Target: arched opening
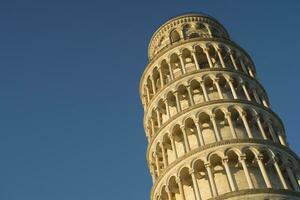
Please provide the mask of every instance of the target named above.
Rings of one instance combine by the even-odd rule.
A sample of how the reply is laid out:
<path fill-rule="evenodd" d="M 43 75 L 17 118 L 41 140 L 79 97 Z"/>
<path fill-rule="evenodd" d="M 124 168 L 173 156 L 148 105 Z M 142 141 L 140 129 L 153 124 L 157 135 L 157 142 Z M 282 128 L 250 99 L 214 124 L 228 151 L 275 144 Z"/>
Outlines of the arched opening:
<path fill-rule="evenodd" d="M 193 58 L 190 51 L 191 50 L 185 49 L 182 52 L 182 56 L 184 61 L 186 72 L 190 72 L 196 70 L 196 66 Z"/>
<path fill-rule="evenodd" d="M 190 174 L 189 173 L 189 169 L 187 167 L 183 168 L 180 172 L 180 179 L 182 182 L 184 194 L 185 199 L 192 200 L 196 200 L 194 193 L 194 191 L 192 179 Z"/>
<path fill-rule="evenodd" d="M 171 31 L 170 36 L 171 44 L 176 42 L 180 41 L 180 37 L 179 33 L 175 30 L 172 30 L 174 31 Z"/>
<path fill-rule="evenodd" d="M 203 49 L 199 46 L 196 46 L 195 49 L 195 53 L 199 66 L 200 69 L 207 69 L 209 68 L 209 64 L 206 56 L 204 52 L 203 53 Z"/>
<path fill-rule="evenodd" d="M 178 156 L 179 157 L 184 155 L 187 151 L 186 149 L 186 145 L 184 139 L 183 133 L 179 125 L 175 125 L 175 127 L 173 129 L 172 134 L 174 137 L 175 144 Z"/>
<path fill-rule="evenodd" d="M 222 163 L 222 161 L 221 157 L 215 154 L 210 157 L 210 161 L 213 173 L 215 183 L 222 183 L 222 185 L 218 184 L 216 184 L 218 194 L 220 195 L 225 193 L 230 192 L 230 188 L 226 172 Z"/>
<path fill-rule="evenodd" d="M 190 102 L 192 101 L 189 99 L 189 95 L 187 89 L 184 85 L 180 85 L 177 90 L 179 99 L 181 106 L 181 107 L 183 110 L 188 108 L 191 104 Z"/>
<path fill-rule="evenodd" d="M 183 75 L 183 68 L 182 70 L 183 66 L 181 64 L 180 60 L 177 54 L 172 54 L 170 59 L 170 63 L 174 76 L 174 78 L 176 78 L 182 75 Z"/>
<path fill-rule="evenodd" d="M 198 185 L 198 189 L 199 187 L 201 199 L 208 199 L 212 197 L 212 191 L 209 182 L 209 180 L 204 163 L 202 160 L 198 160 L 194 163 L 193 168 L 195 171 L 195 175 Z"/>
<path fill-rule="evenodd" d="M 216 142 L 216 138 L 215 135 L 210 119 L 209 115 L 205 113 L 201 113 L 199 116 L 199 118 L 200 128 L 204 139 L 204 143 L 206 144 L 210 144 L 211 143 Z"/>
<path fill-rule="evenodd" d="M 200 146 L 200 142 L 198 136 L 197 130 L 193 119 L 189 118 L 185 120 L 185 130 L 188 138 L 189 144 L 191 149 L 194 149 Z"/>
<path fill-rule="evenodd" d="M 191 89 L 193 94 L 193 99 L 195 103 L 195 104 L 202 103 L 205 101 L 204 98 L 204 96 L 202 90 L 200 86 L 200 83 L 196 80 L 192 80 L 190 84 Z"/>
<path fill-rule="evenodd" d="M 167 95 L 167 102 L 168 104 L 171 117 L 175 115 L 179 112 L 177 109 L 177 104 L 175 95 L 171 92 L 170 91 Z"/>

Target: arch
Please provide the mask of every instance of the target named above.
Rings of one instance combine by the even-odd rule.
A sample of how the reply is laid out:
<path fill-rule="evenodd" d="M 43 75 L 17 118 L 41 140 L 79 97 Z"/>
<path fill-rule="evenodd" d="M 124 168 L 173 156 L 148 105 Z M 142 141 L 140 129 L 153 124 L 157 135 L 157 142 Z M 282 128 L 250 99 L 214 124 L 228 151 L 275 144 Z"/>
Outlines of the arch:
<path fill-rule="evenodd" d="M 180 35 L 177 30 L 172 30 L 170 33 L 170 43 L 172 44 L 176 42 L 180 41 Z"/>

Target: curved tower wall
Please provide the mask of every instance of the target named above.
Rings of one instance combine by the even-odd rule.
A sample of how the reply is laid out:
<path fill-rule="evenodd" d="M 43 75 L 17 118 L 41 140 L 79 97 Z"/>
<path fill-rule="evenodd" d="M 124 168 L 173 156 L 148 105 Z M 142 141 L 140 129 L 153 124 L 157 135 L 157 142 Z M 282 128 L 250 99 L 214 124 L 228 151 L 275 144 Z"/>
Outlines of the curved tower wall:
<path fill-rule="evenodd" d="M 300 169 L 298 156 L 287 145 L 285 131 L 281 120 L 270 108 L 268 97 L 262 85 L 257 81 L 255 67 L 250 57 L 244 50 L 231 40 L 225 28 L 215 19 L 205 15 L 194 13 L 177 16 L 163 24 L 153 35 L 149 44 L 148 53 L 149 60 L 140 82 L 140 95 L 144 108 L 144 127 L 148 143 L 146 156 L 153 182 L 151 193 L 151 200 L 189 200 L 254 198 L 261 199 L 300 199 L 299 190 Z"/>

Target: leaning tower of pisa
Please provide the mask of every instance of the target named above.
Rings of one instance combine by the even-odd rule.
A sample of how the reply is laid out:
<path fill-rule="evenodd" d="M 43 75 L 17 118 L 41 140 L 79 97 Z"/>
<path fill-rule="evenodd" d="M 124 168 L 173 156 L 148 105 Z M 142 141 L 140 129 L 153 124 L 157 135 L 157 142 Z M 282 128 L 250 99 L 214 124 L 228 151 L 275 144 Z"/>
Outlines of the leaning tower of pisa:
<path fill-rule="evenodd" d="M 151 38 L 148 49 L 148 63 L 140 81 L 140 95 L 144 108 L 144 126 L 148 143 L 146 156 L 153 182 L 150 200 L 195 200 L 218 199 L 255 199 L 259 200 L 274 199 L 300 199 L 300 168 L 298 156 L 288 146 L 282 121 L 270 108 L 267 94 L 262 85 L 257 81 L 254 64 L 247 52 L 231 40 L 227 31 L 215 18 L 199 13 L 189 13 L 172 18 L 159 27 Z"/>

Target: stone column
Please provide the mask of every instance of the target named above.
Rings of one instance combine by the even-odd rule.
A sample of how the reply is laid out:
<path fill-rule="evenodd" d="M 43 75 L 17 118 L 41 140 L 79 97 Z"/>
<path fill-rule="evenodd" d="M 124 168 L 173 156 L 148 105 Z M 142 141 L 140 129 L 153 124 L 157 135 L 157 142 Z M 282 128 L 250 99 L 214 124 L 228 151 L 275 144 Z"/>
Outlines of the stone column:
<path fill-rule="evenodd" d="M 182 67 L 183 73 L 184 75 L 186 73 L 185 64 L 183 59 L 182 54 L 177 55 L 179 56 L 180 62 Z"/>
<path fill-rule="evenodd" d="M 180 196 L 181 196 L 182 200 L 186 200 L 185 197 L 185 196 L 182 183 L 180 178 L 178 176 L 176 179 L 176 183 L 178 184 Z"/>
<path fill-rule="evenodd" d="M 255 99 L 257 103 L 262 104 L 262 102 L 261 102 L 259 97 L 255 89 L 251 89 L 253 90 L 253 94 Z"/>
<path fill-rule="evenodd" d="M 229 79 L 228 82 L 229 85 L 233 96 L 235 100 L 236 99 L 238 98 L 238 97 L 236 93 L 235 89 L 233 85 L 233 80 L 231 79 Z"/>
<path fill-rule="evenodd" d="M 289 179 L 290 180 L 295 191 L 299 192 L 299 186 L 297 180 L 296 180 L 294 175 L 290 167 L 288 166 L 287 165 L 286 169 Z"/>
<path fill-rule="evenodd" d="M 199 120 L 197 120 L 195 124 L 197 131 L 199 139 L 200 145 L 203 146 L 204 145 L 204 141 L 202 133 L 199 122 Z"/>
<path fill-rule="evenodd" d="M 238 67 L 237 66 L 234 58 L 231 50 L 229 52 L 230 58 L 233 64 L 234 68 L 238 71 Z"/>
<path fill-rule="evenodd" d="M 150 78 L 152 85 L 154 95 L 155 93 L 156 95 L 156 89 L 155 84 L 153 78 L 153 76 L 151 74 Z"/>
<path fill-rule="evenodd" d="M 166 99 L 164 99 L 165 106 L 166 108 L 166 112 L 169 120 L 171 118 L 170 111 L 168 103 L 168 100 Z"/>
<path fill-rule="evenodd" d="M 265 167 L 262 161 L 263 160 L 263 156 L 262 155 L 258 155 L 256 159 L 262 175 L 265 183 L 267 187 L 268 188 L 272 188 L 271 183 L 269 179 L 268 175 L 265 169 Z"/>
<path fill-rule="evenodd" d="M 160 75 L 161 89 L 164 85 L 163 76 L 161 67 L 159 68 L 158 69 Z"/>
<path fill-rule="evenodd" d="M 231 117 L 231 113 L 229 112 L 228 111 L 225 115 L 225 117 L 228 122 L 232 135 L 235 140 L 237 137 L 234 127 L 232 121 Z"/>
<path fill-rule="evenodd" d="M 179 99 L 178 91 L 175 92 L 176 104 L 177 112 L 181 112 L 181 105 Z"/>
<path fill-rule="evenodd" d="M 223 95 L 218 82 L 219 79 L 217 77 L 214 81 L 214 83 L 217 89 L 220 99 L 224 99 Z"/>
<path fill-rule="evenodd" d="M 150 101 L 150 96 L 149 89 L 150 88 L 146 87 L 146 93 L 148 104 Z"/>
<path fill-rule="evenodd" d="M 284 189 L 288 189 L 288 187 L 282 173 L 277 161 L 276 158 L 273 158 L 273 164 L 277 173 L 281 183 Z"/>
<path fill-rule="evenodd" d="M 226 68 L 224 61 L 221 54 L 221 48 L 217 48 L 216 50 L 220 61 L 223 68 Z"/>
<path fill-rule="evenodd" d="M 173 71 L 171 65 L 170 59 L 167 59 L 167 62 L 170 74 L 171 80 L 174 80 L 174 76 Z"/>
<path fill-rule="evenodd" d="M 248 101 L 251 101 L 251 98 L 246 87 L 245 83 L 241 83 L 242 87 L 243 90 Z"/>
<path fill-rule="evenodd" d="M 265 139 L 266 141 L 267 137 L 266 134 L 261 123 L 259 115 L 257 115 L 255 116 L 257 124 L 262 135 L 263 139 Z"/>
<path fill-rule="evenodd" d="M 268 119 L 267 123 L 271 136 L 273 139 L 275 143 L 279 143 L 277 136 L 277 135 L 274 130 L 272 126 L 272 122 L 269 120 Z"/>
<path fill-rule="evenodd" d="M 185 150 L 186 153 L 190 151 L 190 147 L 187 134 L 185 130 L 185 127 L 183 126 L 181 126 L 181 128 L 183 135 L 184 142 Z"/>
<path fill-rule="evenodd" d="M 195 49 L 194 51 L 193 49 L 192 54 L 197 71 L 198 70 L 200 69 L 199 64 L 197 59 Z"/>
<path fill-rule="evenodd" d="M 204 99 L 206 102 L 210 100 L 209 99 L 204 83 L 205 82 L 201 80 L 200 83 L 201 88 L 204 96 Z"/>
<path fill-rule="evenodd" d="M 245 128 L 248 136 L 249 138 L 253 138 L 253 136 L 249 126 L 248 122 L 246 118 L 246 112 L 244 112 L 240 113 L 240 115 L 241 117 Z"/>
<path fill-rule="evenodd" d="M 165 150 L 162 143 L 160 143 L 160 147 L 162 151 L 162 153 L 164 168 L 166 168 L 168 166 L 167 159 L 166 155 Z"/>
<path fill-rule="evenodd" d="M 195 104 L 194 101 L 191 89 L 190 85 L 186 87 L 188 88 L 187 89 L 189 97 L 190 106 L 193 106 Z"/>
<path fill-rule="evenodd" d="M 239 58 L 240 63 L 244 72 L 244 73 L 248 74 L 248 72 L 245 66 L 242 58 Z"/>
<path fill-rule="evenodd" d="M 208 48 L 204 48 L 203 50 L 206 55 L 210 68 L 213 68 L 213 65 L 208 51 L 210 50 Z"/>
<path fill-rule="evenodd" d="M 210 114 L 210 118 L 214 129 L 214 131 L 217 141 L 221 141 L 221 139 L 220 134 L 215 120 L 215 116 L 213 113 L 211 116 Z"/>
<path fill-rule="evenodd" d="M 150 120 L 152 133 L 154 136 L 155 132 L 155 129 L 153 119 L 151 116 Z"/>
<path fill-rule="evenodd" d="M 198 184 L 195 176 L 195 172 L 194 169 L 190 169 L 189 172 L 191 176 L 193 184 L 194 193 L 195 193 L 196 200 L 201 200 L 200 192 Z"/>
<path fill-rule="evenodd" d="M 207 172 L 209 180 L 210 185 L 212 192 L 212 196 L 215 197 L 219 194 L 217 194 L 217 189 L 215 183 L 213 175 L 211 168 L 211 164 L 210 163 L 206 163 L 205 165 Z"/>
<path fill-rule="evenodd" d="M 156 153 L 154 157 L 155 157 L 155 162 L 157 170 L 157 174 L 159 177 L 160 173 L 160 167 L 159 163 L 158 156 Z"/>
<path fill-rule="evenodd" d="M 160 114 L 158 109 L 156 109 L 157 118 L 158 124 L 158 128 L 162 127 L 161 126 L 161 119 Z"/>
<path fill-rule="evenodd" d="M 174 158 L 177 159 L 178 157 L 177 151 L 174 139 L 174 136 L 171 134 L 167 135 L 169 136 L 171 143 L 172 149 L 174 154 Z"/>
<path fill-rule="evenodd" d="M 246 162 L 246 157 L 245 155 L 241 155 L 239 160 L 242 165 L 244 173 L 245 173 L 245 175 L 249 188 L 249 189 L 253 189 L 254 188 L 253 183 L 251 179 L 250 174 L 248 170 L 248 168 Z"/>
<path fill-rule="evenodd" d="M 168 187 L 167 185 L 166 190 L 168 196 L 168 200 L 172 200 L 172 196 L 171 192 L 169 188 L 169 185 Z"/>
<path fill-rule="evenodd" d="M 230 185 L 231 191 L 236 191 L 236 189 L 233 179 L 228 163 L 228 157 L 225 157 L 223 160 L 223 165 L 225 169 L 228 180 Z"/>

